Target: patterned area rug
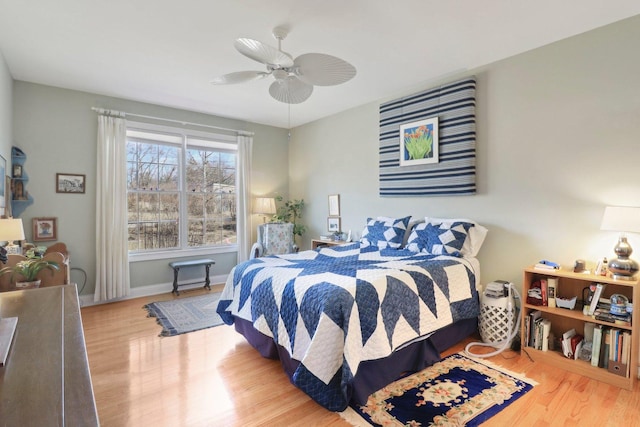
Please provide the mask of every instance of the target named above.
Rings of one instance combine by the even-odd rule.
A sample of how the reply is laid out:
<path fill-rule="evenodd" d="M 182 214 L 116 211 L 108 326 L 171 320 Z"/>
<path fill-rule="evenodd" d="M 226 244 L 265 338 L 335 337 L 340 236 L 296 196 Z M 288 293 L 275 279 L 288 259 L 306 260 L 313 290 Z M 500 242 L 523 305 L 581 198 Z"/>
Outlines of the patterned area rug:
<path fill-rule="evenodd" d="M 156 317 L 158 323 L 164 328 L 159 336 L 173 336 L 224 324 L 216 311 L 220 295 L 219 291 L 202 295 L 166 301 L 155 302 L 148 304 L 143 307 L 148 311 L 148 317 Z"/>
<path fill-rule="evenodd" d="M 341 414 L 347 421 L 356 426 L 477 426 L 497 413 L 530 390 L 537 383 L 520 375 L 508 372 L 490 362 L 479 359 L 471 359 L 459 353 L 450 356 L 422 371 L 399 380 L 369 396 L 366 406 L 352 406 Z"/>

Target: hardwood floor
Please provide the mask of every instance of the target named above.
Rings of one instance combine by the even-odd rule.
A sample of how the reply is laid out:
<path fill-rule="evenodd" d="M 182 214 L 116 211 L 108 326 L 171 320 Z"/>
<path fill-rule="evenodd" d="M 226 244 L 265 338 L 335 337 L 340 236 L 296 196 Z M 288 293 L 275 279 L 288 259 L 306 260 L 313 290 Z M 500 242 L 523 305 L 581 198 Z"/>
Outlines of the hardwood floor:
<path fill-rule="evenodd" d="M 327 411 L 290 383 L 282 370 L 278 361 L 264 359 L 231 327 L 225 325 L 173 337 L 159 338 L 160 327 L 153 318 L 147 318 L 143 304 L 176 297 L 168 294 L 82 308 L 82 316 L 93 385 L 101 426 L 115 426 L 349 426 L 337 414 Z M 639 425 L 640 389 L 637 382 L 634 392 L 623 390 L 547 365 L 532 362 L 526 355 L 508 351 L 489 360 L 513 371 L 523 373 L 539 383 L 534 389 L 484 424 L 490 426 L 570 426 L 574 425 L 615 426 Z M 195 295 L 206 291 L 181 291 L 181 298 Z M 464 343 L 456 346 L 447 353 L 462 351 Z"/>

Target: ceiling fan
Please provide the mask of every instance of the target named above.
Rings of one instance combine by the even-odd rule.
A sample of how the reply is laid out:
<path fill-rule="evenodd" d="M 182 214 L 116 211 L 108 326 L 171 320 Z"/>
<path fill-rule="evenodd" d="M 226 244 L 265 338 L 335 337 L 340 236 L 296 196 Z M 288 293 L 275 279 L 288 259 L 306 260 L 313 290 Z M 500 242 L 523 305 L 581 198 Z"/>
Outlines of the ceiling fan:
<path fill-rule="evenodd" d="M 242 83 L 262 79 L 272 74 L 276 81 L 269 86 L 269 93 L 273 98 L 283 103 L 294 104 L 302 103 L 309 98 L 313 91 L 313 86 L 330 86 L 344 83 L 356 76 L 356 68 L 349 63 L 339 58 L 330 55 L 317 53 L 309 53 L 301 55 L 294 59 L 291 55 L 281 50 L 281 43 L 286 37 L 288 33 L 287 29 L 282 27 L 275 27 L 272 33 L 274 37 L 278 42 L 278 49 L 249 38 L 239 38 L 235 40 L 234 47 L 242 54 L 256 61 L 266 65 L 266 71 L 242 71 L 230 73 L 213 79 L 211 83 L 217 85 Z"/>

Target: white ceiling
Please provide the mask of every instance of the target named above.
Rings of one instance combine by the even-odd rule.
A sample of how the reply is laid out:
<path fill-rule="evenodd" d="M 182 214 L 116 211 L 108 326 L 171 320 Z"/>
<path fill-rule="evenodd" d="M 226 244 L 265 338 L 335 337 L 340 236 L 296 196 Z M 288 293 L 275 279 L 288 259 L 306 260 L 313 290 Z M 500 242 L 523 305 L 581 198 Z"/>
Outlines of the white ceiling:
<path fill-rule="evenodd" d="M 203 0 L 0 0 L 0 49 L 14 79 L 174 107 L 281 127 L 294 127 L 366 103 L 394 96 L 452 75 L 635 15 L 640 14 L 640 0 L 537 0 Z M 264 70 L 264 66 L 238 53 L 232 44 L 239 37 L 251 38 L 278 47 L 270 32 L 275 26 L 289 26 L 290 32 L 281 47 L 294 57 L 307 52 L 325 53 L 343 58 L 355 66 L 358 72 L 354 79 L 340 86 L 318 87 L 306 102 L 291 106 L 290 121 L 287 106 L 272 99 L 267 92 L 273 78 L 232 86 L 213 86 L 209 82 L 213 77 L 240 70 Z"/>

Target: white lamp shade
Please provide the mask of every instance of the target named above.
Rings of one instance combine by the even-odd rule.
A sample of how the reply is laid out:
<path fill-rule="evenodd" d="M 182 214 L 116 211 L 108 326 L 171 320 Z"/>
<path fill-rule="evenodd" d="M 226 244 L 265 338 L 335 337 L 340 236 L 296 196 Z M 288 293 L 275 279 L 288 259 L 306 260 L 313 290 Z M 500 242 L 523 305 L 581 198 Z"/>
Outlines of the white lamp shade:
<path fill-rule="evenodd" d="M 606 207 L 602 220 L 601 226 L 601 230 L 617 231 L 624 232 L 640 232 L 640 207 Z"/>
<path fill-rule="evenodd" d="M 22 220 L 18 218 L 16 219 L 11 218 L 9 219 L 0 219 L 0 241 L 7 241 L 11 242 L 24 240 L 25 238 Z"/>
<path fill-rule="evenodd" d="M 269 215 L 274 215 L 276 212 L 275 198 L 262 198 L 260 197 L 255 199 L 254 213 L 258 214 Z"/>

